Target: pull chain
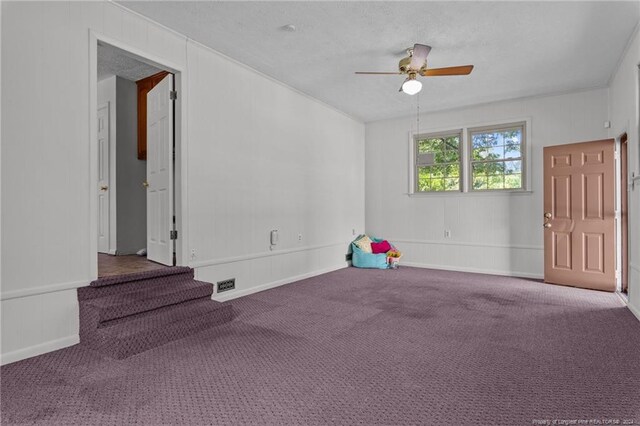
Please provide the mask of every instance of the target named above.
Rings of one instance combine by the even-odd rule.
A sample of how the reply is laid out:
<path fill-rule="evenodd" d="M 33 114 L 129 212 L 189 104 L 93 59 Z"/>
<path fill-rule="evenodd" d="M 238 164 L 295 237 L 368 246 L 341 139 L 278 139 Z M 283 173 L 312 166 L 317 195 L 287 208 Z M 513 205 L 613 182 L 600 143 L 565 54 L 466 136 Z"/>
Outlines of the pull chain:
<path fill-rule="evenodd" d="M 417 136 L 419 139 L 420 131 L 420 101 L 419 96 L 420 98 L 419 92 L 416 96 L 417 102 Z"/>

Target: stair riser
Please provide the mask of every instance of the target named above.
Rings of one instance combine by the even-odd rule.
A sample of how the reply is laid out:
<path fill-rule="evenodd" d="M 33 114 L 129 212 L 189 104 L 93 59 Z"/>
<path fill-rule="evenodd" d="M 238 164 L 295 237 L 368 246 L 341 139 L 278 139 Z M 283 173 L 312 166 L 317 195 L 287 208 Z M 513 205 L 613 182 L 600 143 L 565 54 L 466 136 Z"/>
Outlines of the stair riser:
<path fill-rule="evenodd" d="M 186 320 L 175 323 L 163 328 L 145 331 L 124 337 L 116 337 L 108 335 L 104 330 L 98 329 L 93 336 L 88 336 L 83 343 L 102 353 L 117 359 L 122 359 L 191 335 L 230 321 L 233 317 L 233 310 L 231 305 L 226 305 L 211 315 L 193 317 Z"/>
<path fill-rule="evenodd" d="M 89 286 L 96 288 L 102 288 L 123 283 L 129 283 L 141 280 L 145 280 L 159 278 L 165 278 L 171 276 L 175 276 L 187 274 L 192 278 L 194 277 L 194 273 L 193 269 L 186 267 L 168 267 L 170 268 L 165 268 L 128 274 L 113 276 L 103 277 L 91 282 Z"/>
<path fill-rule="evenodd" d="M 126 293 L 131 291 L 132 287 L 153 286 L 158 286 L 173 282 L 178 282 L 193 281 L 193 272 L 191 271 L 164 277 L 158 277 L 145 280 L 140 280 L 128 282 L 123 282 L 101 287 L 95 287 L 89 286 L 78 288 L 78 300 L 81 301 L 90 300 L 96 298 Z"/>
<path fill-rule="evenodd" d="M 211 297 L 213 290 L 213 285 L 209 286 L 203 286 L 176 293 L 170 294 L 160 297 L 151 298 L 143 302 L 137 301 L 134 303 L 126 304 L 126 303 L 111 307 L 102 308 L 98 308 L 100 323 L 125 317 L 171 305 L 201 298 Z"/>

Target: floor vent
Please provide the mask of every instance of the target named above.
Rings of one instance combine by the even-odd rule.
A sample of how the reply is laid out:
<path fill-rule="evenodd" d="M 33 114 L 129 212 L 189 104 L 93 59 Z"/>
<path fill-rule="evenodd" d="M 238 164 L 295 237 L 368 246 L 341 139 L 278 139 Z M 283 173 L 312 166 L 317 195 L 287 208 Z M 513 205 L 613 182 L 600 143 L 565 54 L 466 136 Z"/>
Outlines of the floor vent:
<path fill-rule="evenodd" d="M 235 278 L 231 278 L 233 279 L 229 279 L 217 282 L 217 291 L 218 293 L 230 290 L 235 289 Z"/>

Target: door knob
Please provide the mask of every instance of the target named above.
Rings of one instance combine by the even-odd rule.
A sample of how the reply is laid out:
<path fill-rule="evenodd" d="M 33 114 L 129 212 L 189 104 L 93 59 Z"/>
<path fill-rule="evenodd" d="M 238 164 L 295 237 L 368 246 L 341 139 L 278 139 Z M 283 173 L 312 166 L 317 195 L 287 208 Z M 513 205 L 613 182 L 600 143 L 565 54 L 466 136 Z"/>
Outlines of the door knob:
<path fill-rule="evenodd" d="M 108 190 L 108 186 L 106 185 L 102 185 L 100 188 L 101 191 L 105 191 Z"/>
<path fill-rule="evenodd" d="M 553 215 L 549 212 L 545 212 L 547 213 L 544 213 L 544 218 L 546 219 L 550 219 L 552 216 Z"/>
<path fill-rule="evenodd" d="M 147 181 L 143 181 L 142 183 L 143 187 L 147 188 L 149 187 L 149 183 Z"/>
<path fill-rule="evenodd" d="M 551 228 L 552 224 L 551 226 L 551 223 L 547 223 L 549 222 L 545 223 L 544 223 L 543 227 L 549 229 L 547 228 Z"/>

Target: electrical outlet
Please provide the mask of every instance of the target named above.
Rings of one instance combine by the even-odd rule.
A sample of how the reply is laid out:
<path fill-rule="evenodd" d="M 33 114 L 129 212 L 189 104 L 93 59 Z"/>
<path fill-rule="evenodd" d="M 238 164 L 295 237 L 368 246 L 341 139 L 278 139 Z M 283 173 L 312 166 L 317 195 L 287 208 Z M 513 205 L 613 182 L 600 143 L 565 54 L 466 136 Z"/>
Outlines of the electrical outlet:
<path fill-rule="evenodd" d="M 230 290 L 235 289 L 235 278 L 230 278 L 232 279 L 229 279 L 217 282 L 217 293 L 218 293 Z"/>
<path fill-rule="evenodd" d="M 303 235 L 300 233 L 298 233 L 298 240 L 299 242 L 303 240 Z"/>
<path fill-rule="evenodd" d="M 196 259 L 197 255 L 196 253 L 196 249 L 192 249 L 191 252 L 190 256 L 192 260 Z"/>
<path fill-rule="evenodd" d="M 447 238 L 451 238 L 451 230 L 447 229 L 444 232 L 444 237 Z"/>

